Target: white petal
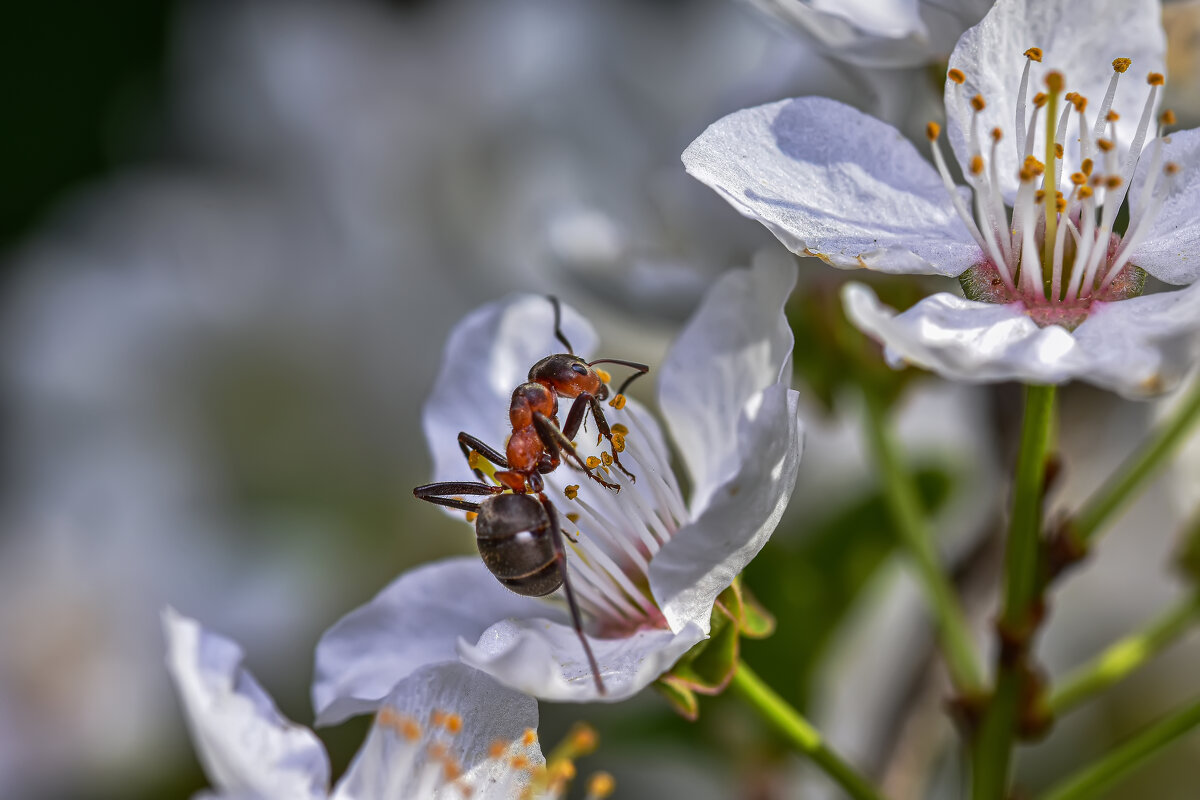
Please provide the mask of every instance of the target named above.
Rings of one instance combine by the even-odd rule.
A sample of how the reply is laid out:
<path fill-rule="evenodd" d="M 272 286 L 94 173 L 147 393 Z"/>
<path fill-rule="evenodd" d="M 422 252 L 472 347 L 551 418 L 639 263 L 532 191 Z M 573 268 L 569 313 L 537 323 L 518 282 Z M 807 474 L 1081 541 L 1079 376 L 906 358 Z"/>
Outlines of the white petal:
<path fill-rule="evenodd" d="M 888 361 L 895 366 L 908 362 L 932 370 L 949 379 L 976 382 L 1018 380 L 1034 383 L 1059 383 L 1072 377 L 1084 363 L 1074 339 L 1065 329 L 1055 326 L 1040 329 L 1018 306 L 981 303 L 944 293 L 927 297 L 901 315 L 881 304 L 872 290 L 862 284 L 850 283 L 843 289 L 843 300 L 847 314 L 855 325 L 886 345 Z"/>
<path fill-rule="evenodd" d="M 490 776 L 485 774 L 497 766 L 509 766 L 507 757 L 502 765 L 493 764 L 489 751 L 496 741 L 518 743 L 528 729 L 536 729 L 539 716 L 535 699 L 505 687 L 487 675 L 463 664 L 455 662 L 421 667 L 399 683 L 382 703 L 388 714 L 377 718 L 367 739 L 334 792 L 334 800 L 372 800 L 417 797 L 421 773 L 428 768 L 441 772 L 440 764 L 430 758 L 429 745 L 443 746 L 442 760 L 449 758 L 465 775 L 463 781 L 479 788 Z M 457 714 L 463 723 L 460 731 L 453 736 L 429 722 L 436 713 Z M 536 740 L 518 750 L 534 768 L 546 763 Z M 421 731 L 420 741 L 409 740 L 395 724 L 399 718 L 416 722 Z M 524 784 L 513 784 L 513 797 L 518 795 Z"/>
<path fill-rule="evenodd" d="M 1165 37 L 1161 24 L 1161 11 L 1157 0 L 999 0 L 981 22 L 963 34 L 951 56 L 948 67 L 962 70 L 966 74 L 965 99 L 981 93 L 987 104 L 979 119 L 980 136 L 987 137 L 991 128 L 1000 127 L 1006 136 L 999 146 L 998 176 L 1006 199 L 1011 205 L 1019 184 L 1014 125 L 1019 87 L 1027 48 L 1038 47 L 1044 51 L 1043 63 L 1031 65 L 1028 108 L 1031 112 L 1033 94 L 1044 89 L 1044 74 L 1053 69 L 1066 75 L 1068 91 L 1078 91 L 1090 100 L 1088 121 L 1092 124 L 1111 77 L 1113 59 L 1126 56 L 1134 62 L 1122 77 L 1112 108 L 1121 116 L 1117 124 L 1119 150 L 1124 153 L 1137 128 L 1148 91 L 1145 76 L 1150 72 L 1164 72 Z M 968 104 L 956 100 L 954 83 L 946 81 L 945 99 L 950 141 L 960 164 L 969 163 L 968 135 L 973 114 Z M 1080 163 L 1077 120 L 1074 114 L 1065 141 L 1065 176 L 1077 171 Z M 1044 161 L 1045 115 L 1043 110 L 1033 155 Z"/>
<path fill-rule="evenodd" d="M 1095 309 L 1074 335 L 1093 363 L 1090 374 L 1079 377 L 1132 398 L 1149 397 L 1174 388 L 1196 362 L 1198 337 L 1200 330 L 1200 283 L 1182 290 L 1162 292 L 1107 304 Z"/>
<path fill-rule="evenodd" d="M 285 719 L 252 676 L 241 667 L 243 652 L 233 641 L 207 631 L 195 621 L 167 608 L 162 613 L 168 669 L 177 687 L 201 763 L 212 783 L 223 793 L 280 800 L 326 797 L 330 765 L 322 744 L 311 731 Z"/>
<path fill-rule="evenodd" d="M 1097 304 L 1089 318 L 1072 333 L 1059 326 L 1040 328 L 1017 307 L 977 303 L 944 293 L 927 298 L 901 315 L 879 303 L 872 291 L 860 284 L 849 284 L 842 293 L 847 313 L 857 326 L 885 344 L 889 361 L 895 365 L 908 361 L 954 380 L 981 382 L 1016 380 L 1029 383 L 1054 384 L 1078 379 L 1109 389 L 1129 398 L 1147 397 L 1173 387 L 1195 358 L 1197 331 L 1200 327 L 1200 285 L 1180 291 L 1155 294 L 1109 304 Z"/>
<path fill-rule="evenodd" d="M 911 66 L 925 63 L 930 57 L 925 27 L 918 13 L 916 0 L 906 0 L 896 3 L 880 3 L 875 0 L 838 3 L 825 0 L 749 0 L 754 4 L 788 24 L 813 42 L 823 51 L 841 60 L 864 66 Z"/>
<path fill-rule="evenodd" d="M 730 456 L 735 473 L 717 489 L 697 519 L 677 532 L 651 561 L 649 573 L 652 592 L 671 627 L 677 630 L 694 623 L 707 633 L 714 600 L 761 549 L 775 529 L 791 497 L 799 465 L 803 432 L 797 414 L 798 394 L 777 383 L 761 393 L 759 403 L 752 413 L 743 412 L 738 422 L 738 449 Z"/>
<path fill-rule="evenodd" d="M 344 616 L 321 636 L 316 651 L 313 703 L 319 725 L 335 724 L 350 716 L 374 711 L 398 682 L 423 665 L 457 659 L 456 644 L 461 636 L 474 641 L 492 624 L 507 617 L 553 617 L 553 608 L 540 601 L 518 595 L 501 586 L 477 557 L 462 557 L 443 560 L 404 573 L 366 604 Z"/>
<path fill-rule="evenodd" d="M 474 480 L 456 440 L 459 432 L 466 431 L 502 452 L 510 429 L 507 414 L 512 391 L 527 380 L 529 370 L 541 357 L 566 350 L 554 335 L 552 306 L 544 296 L 516 295 L 475 309 L 456 326 L 447 343 L 440 372 L 423 413 L 423 428 L 434 460 L 433 481 Z M 573 308 L 563 305 L 563 330 L 577 354 L 586 357 L 596 346 L 597 337 L 591 326 Z"/>
<path fill-rule="evenodd" d="M 987 7 L 987 0 L 900 0 L 894 3 L 870 0 L 749 0 L 786 23 L 816 44 L 820 50 L 841 61 L 868 67 L 920 66 L 946 54 L 963 31 L 982 17 Z"/>
<path fill-rule="evenodd" d="M 1172 162 L 1179 166 L 1179 172 L 1171 178 L 1166 199 L 1145 238 L 1132 254 L 1132 262 L 1164 281 L 1175 284 L 1186 284 L 1200 280 L 1200 128 L 1172 133 L 1165 141 L 1163 147 L 1163 163 Z M 1142 189 L 1148 176 L 1149 159 L 1142 158 L 1129 194 L 1132 218 L 1136 219 Z M 1160 174 L 1159 181 L 1166 180 Z"/>
<path fill-rule="evenodd" d="M 511 619 L 499 623 L 486 631 L 476 645 L 461 639 L 459 646 L 460 656 L 464 662 L 487 672 L 508 686 L 547 700 L 570 702 L 618 701 L 631 697 L 668 669 L 693 646 L 706 636 L 696 624 L 687 624 L 677 633 L 661 629 L 644 629 L 622 638 L 603 639 L 589 636 L 589 642 L 599 664 L 606 694 L 599 696 L 576 633 L 570 625 L 550 622 L 543 619 Z"/>
<path fill-rule="evenodd" d="M 691 506 L 695 515 L 707 505 L 710 497 L 739 467 L 737 421 L 752 400 L 759 403 L 762 390 L 776 383 L 790 381 L 793 336 L 783 308 L 795 285 L 797 269 L 792 257 L 766 254 L 756 259 L 753 269 L 729 271 L 707 292 L 703 302 L 674 343 L 663 362 L 658 385 L 660 407 L 692 482 Z"/>
<path fill-rule="evenodd" d="M 789 249 L 798 254 L 817 255 L 841 269 L 865 267 L 885 272 L 957 275 L 981 259 L 981 253 L 952 206 L 951 199 L 935 170 L 896 129 L 839 102 L 810 96 L 742 110 L 715 122 L 682 154 L 688 172 L 716 190 L 742 214 L 765 224 Z"/>

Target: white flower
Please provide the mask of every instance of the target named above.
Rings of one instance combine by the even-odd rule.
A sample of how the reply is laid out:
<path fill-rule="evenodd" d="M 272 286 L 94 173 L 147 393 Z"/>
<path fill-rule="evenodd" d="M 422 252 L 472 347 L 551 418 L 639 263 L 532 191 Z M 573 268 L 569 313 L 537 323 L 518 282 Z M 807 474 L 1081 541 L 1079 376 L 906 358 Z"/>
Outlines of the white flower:
<path fill-rule="evenodd" d="M 794 263 L 767 260 L 724 276 L 712 288 L 658 370 L 660 407 L 692 486 L 687 503 L 672 471 L 666 442 L 656 420 L 635 402 L 607 411 L 610 423 L 628 428 L 622 462 L 638 478 L 635 484 L 614 468 L 605 477 L 622 485 L 619 494 L 599 486 L 565 465 L 547 476 L 547 491 L 579 543 L 569 544 L 568 571 L 588 621 L 585 627 L 611 701 L 629 697 L 647 685 L 708 634 L 714 600 L 768 540 L 791 496 L 802 445 L 796 393 L 788 389 L 792 336 L 781 309 L 796 280 Z M 339 621 L 318 644 L 314 700 L 319 722 L 330 723 L 375 708 L 394 683 L 424 663 L 459 658 L 515 688 L 550 700 L 587 701 L 600 699 L 577 636 L 560 607 L 507 592 L 475 557 L 448 559 L 404 574 L 372 601 Z M 563 350 L 554 338 L 551 306 L 543 297 L 522 295 L 478 309 L 457 326 L 447 346 L 441 374 L 425 411 L 425 429 L 433 452 L 435 481 L 473 479 L 455 438 L 464 430 L 497 447 L 506 440 L 508 397 L 539 357 Z M 584 357 L 595 347 L 595 333 L 577 313 L 564 307 L 564 332 Z M 578 484 L 576 500 L 563 497 L 569 484 Z M 578 443 L 586 454 L 591 437 L 581 432 Z"/>
<path fill-rule="evenodd" d="M 714 124 L 683 154 L 688 171 L 723 194 L 740 212 L 763 222 L 794 252 L 818 256 L 836 267 L 958 276 L 971 299 L 939 293 L 900 315 L 880 305 L 868 288 L 851 284 L 843 295 L 853 322 L 886 344 L 891 363 L 910 361 L 957 380 L 1055 383 L 1079 378 L 1136 398 L 1174 386 L 1193 358 L 1200 317 L 1199 288 L 1141 296 L 1143 270 L 1166 283 L 1191 284 L 1200 276 L 1200 131 L 1184 131 L 1144 143 L 1171 114 L 1156 117 L 1163 48 L 1158 3 L 1001 0 L 981 23 L 963 34 L 951 58 L 945 96 L 951 143 L 973 192 L 954 186 L 931 124 L 934 169 L 892 127 L 832 101 L 809 97 L 740 111 Z M 1131 214 L 1123 236 L 1113 232 L 1118 210 L 1127 198 Z M 1150 86 L 1130 88 L 1129 57 Z M 1056 197 L 1061 213 L 1046 215 L 1042 196 Z M 1054 131 L 1049 169 L 1045 168 L 1047 129 Z"/>
<path fill-rule="evenodd" d="M 968 27 L 979 21 L 991 5 L 990 0 L 801 0 L 748 0 L 787 24 L 826 53 L 840 60 L 865 67 L 899 67 L 924 65 L 949 52 L 958 36 Z"/>
<path fill-rule="evenodd" d="M 547 771 L 536 733 L 537 709 L 535 700 L 504 687 L 482 673 L 458 663 L 431 664 L 415 671 L 390 690 L 364 743 L 343 778 L 329 790 L 330 764 L 321 742 L 311 730 L 287 720 L 242 663 L 243 653 L 238 645 L 168 608 L 163 614 L 169 665 L 204 770 L 217 791 L 216 798 L 249 800 L 380 800 L 387 797 L 408 800 L 514 800 L 519 797 L 543 800 L 560 797 L 566 781 Z M 604 796 L 612 781 L 594 781 L 592 797 Z"/>

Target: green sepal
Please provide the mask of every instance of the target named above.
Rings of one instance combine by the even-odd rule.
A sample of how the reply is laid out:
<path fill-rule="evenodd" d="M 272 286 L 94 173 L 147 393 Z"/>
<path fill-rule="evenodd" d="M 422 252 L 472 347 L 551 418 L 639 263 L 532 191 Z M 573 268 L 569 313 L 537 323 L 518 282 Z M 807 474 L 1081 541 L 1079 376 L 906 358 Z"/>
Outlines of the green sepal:
<path fill-rule="evenodd" d="M 692 648 L 673 668 L 658 679 L 655 686 L 679 714 L 691 721 L 697 720 L 699 710 L 697 694 L 714 696 L 723 692 L 728 686 L 737 668 L 740 652 L 740 637 L 763 638 L 773 632 L 776 620 L 744 590 L 739 576 L 716 600 L 710 620 L 710 636 Z"/>
<path fill-rule="evenodd" d="M 694 722 L 699 718 L 699 702 L 694 692 L 680 679 L 674 677 L 670 672 L 659 678 L 655 683 L 654 687 L 680 715 L 689 721 Z"/>

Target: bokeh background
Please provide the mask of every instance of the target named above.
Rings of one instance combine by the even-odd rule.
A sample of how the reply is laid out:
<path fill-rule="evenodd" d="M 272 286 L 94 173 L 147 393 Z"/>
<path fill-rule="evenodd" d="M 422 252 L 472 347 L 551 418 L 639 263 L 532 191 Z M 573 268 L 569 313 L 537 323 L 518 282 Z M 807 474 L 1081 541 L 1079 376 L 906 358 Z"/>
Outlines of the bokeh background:
<path fill-rule="evenodd" d="M 292 719 L 308 722 L 312 648 L 323 629 L 413 564 L 474 549 L 470 531 L 410 497 L 430 468 L 419 416 L 450 328 L 472 306 L 514 291 L 553 292 L 594 319 L 610 354 L 655 363 L 714 275 L 762 252 L 786 258 L 772 238 L 683 173 L 678 154 L 713 119 L 747 105 L 810 92 L 839 97 L 914 131 L 936 112 L 939 63 L 863 67 L 746 4 L 725 0 L 115 1 L 13 5 L 1 30 L 0 369 L 3 450 L 0 523 L 0 798 L 182 798 L 205 786 L 163 668 L 158 611 L 168 603 L 244 644 L 250 666 Z M 956 796 L 955 743 L 940 704 L 946 691 L 915 588 L 908 582 L 859 431 L 860 399 L 841 382 L 836 273 L 807 261 L 791 308 L 809 437 L 793 508 L 746 582 L 781 622 L 774 638 L 745 645 L 746 660 L 900 796 Z M 698 723 L 685 723 L 652 691 L 617 707 L 542 706 L 542 741 L 555 742 L 577 718 L 598 726 L 602 749 L 580 767 L 614 771 L 623 797 L 764 798 L 836 796 L 748 713 L 725 697 L 704 702 Z M 1013 387 L 963 388 L 909 373 L 881 379 L 948 557 L 982 630 L 993 603 L 999 513 L 1005 497 L 1020 395 Z M 1200 501 L 1200 445 L 1125 515 L 1092 564 L 1059 592 L 1041 653 L 1053 673 L 1078 663 L 1164 607 L 1183 590 L 1167 565 Z M 1067 721 L 1020 763 L 1025 784 L 1041 787 L 1200 689 L 1200 644 L 1193 639 Z M 1054 502 L 1071 508 L 1113 468 L 1163 410 L 1074 387 L 1063 395 L 1064 474 Z M 1187 125 L 1200 121 L 1200 15 L 1192 5 L 1170 7 L 1172 105 Z M 1200 744 L 1193 738 L 1111 797 L 1195 798 Z M 365 719 L 323 732 L 338 766 L 347 762 L 366 729 Z M 917 298 L 910 285 L 880 282 L 902 304 Z"/>

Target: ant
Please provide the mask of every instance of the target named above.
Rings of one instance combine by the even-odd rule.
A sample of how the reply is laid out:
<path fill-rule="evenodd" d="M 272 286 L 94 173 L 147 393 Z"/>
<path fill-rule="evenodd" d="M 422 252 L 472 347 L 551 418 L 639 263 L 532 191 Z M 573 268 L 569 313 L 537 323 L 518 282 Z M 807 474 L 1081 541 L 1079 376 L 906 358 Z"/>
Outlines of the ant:
<path fill-rule="evenodd" d="M 467 432 L 458 433 L 459 446 L 479 482 L 444 482 L 415 487 L 413 495 L 430 503 L 475 513 L 477 547 L 486 566 L 504 586 L 523 596 L 539 597 L 564 588 L 574 628 L 581 641 L 600 694 L 606 694 L 597 663 L 583 631 L 580 613 L 568 576 L 563 534 L 557 511 L 544 493 L 543 475 L 552 472 L 562 463 L 563 455 L 587 475 L 605 487 L 619 492 L 620 486 L 603 479 L 593 471 L 600 461 L 583 461 L 572 442 L 590 409 L 598 430 L 597 442 L 609 440 L 611 463 L 633 481 L 637 479 L 620 464 L 618 453 L 625 449 L 622 436 L 613 434 L 599 403 L 609 397 L 608 374 L 593 367 L 606 362 L 635 369 L 619 388 L 610 404 L 619 410 L 625 405 L 624 393 L 633 380 L 649 372 L 649 365 L 618 359 L 599 359 L 588 363 L 577 356 L 561 328 L 561 307 L 556 297 L 548 296 L 554 312 L 555 337 L 568 351 L 543 358 L 529 370 L 528 380 L 514 389 L 508 413 L 513 430 L 503 455 Z M 477 459 L 482 457 L 501 469 L 493 473 L 498 485 L 488 484 Z M 564 426 L 560 428 L 557 416 L 559 397 L 573 400 Z M 478 504 L 453 495 L 483 496 Z"/>
<path fill-rule="evenodd" d="M 607 363 L 630 367 L 635 370 L 619 388 L 610 405 L 619 410 L 625 406 L 625 391 L 632 382 L 649 371 L 649 365 L 618 359 L 599 359 L 587 362 L 577 356 L 561 328 L 561 310 L 557 297 L 547 296 L 554 310 L 555 337 L 566 347 L 568 352 L 546 356 L 531 367 L 527 381 L 514 390 L 510 403 L 509 416 L 513 430 L 503 455 L 467 432 L 459 432 L 459 445 L 478 480 L 485 483 L 485 477 L 475 458 L 481 457 L 502 469 L 494 474 L 495 479 L 514 492 L 542 492 L 544 475 L 560 466 L 563 454 L 591 478 L 605 487 L 619 491 L 620 487 L 603 479 L 593 471 L 597 463 L 587 463 L 578 454 L 572 442 L 590 409 L 599 431 L 597 442 L 607 438 L 610 445 L 612 463 L 632 480 L 637 479 L 620 464 L 619 453 L 623 448 L 623 438 L 615 439 L 599 403 L 608 398 L 607 373 L 594 369 L 594 365 Z M 573 401 L 561 430 L 557 417 L 559 397 Z"/>

